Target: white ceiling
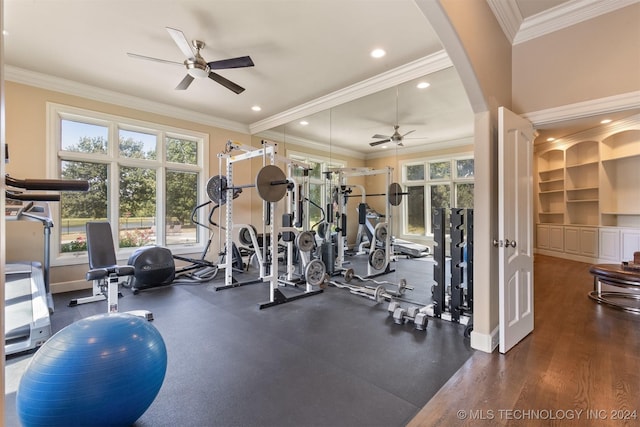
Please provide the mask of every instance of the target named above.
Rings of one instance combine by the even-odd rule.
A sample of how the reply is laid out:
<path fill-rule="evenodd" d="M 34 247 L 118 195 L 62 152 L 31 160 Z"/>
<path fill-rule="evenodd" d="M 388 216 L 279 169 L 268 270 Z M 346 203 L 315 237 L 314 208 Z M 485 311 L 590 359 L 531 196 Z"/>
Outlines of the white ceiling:
<path fill-rule="evenodd" d="M 472 135 L 472 111 L 456 72 L 452 69 L 439 41 L 423 14 L 412 0 L 80 0 L 4 0 L 4 43 L 5 77 L 9 80 L 55 89 L 236 130 L 280 134 L 303 141 L 311 140 L 367 156 L 381 151 L 368 146 L 373 134 L 390 135 L 396 122 L 401 126 L 400 133 L 415 130 L 405 142 L 406 149 L 425 143 L 438 144 L 453 140 L 462 141 Z M 188 38 L 204 41 L 207 45 L 201 53 L 207 61 L 250 55 L 256 67 L 218 71 L 247 90 L 238 95 L 208 79 L 196 79 L 187 91 L 173 90 L 186 74 L 184 66 L 141 60 L 127 56 L 127 52 L 179 62 L 185 59 L 164 27 L 181 29 Z M 516 19 L 524 20 L 567 2 L 563 0 L 487 0 L 494 10 L 504 7 L 517 10 Z M 424 74 L 432 86 L 422 91 L 415 90 L 414 83 Z M 380 59 L 372 59 L 368 54 L 375 47 L 383 47 L 388 54 Z M 315 124 L 302 129 L 297 124 L 304 116 Z M 260 112 L 251 111 L 254 104 L 263 108 Z M 325 106 L 337 106 L 329 112 Z"/>

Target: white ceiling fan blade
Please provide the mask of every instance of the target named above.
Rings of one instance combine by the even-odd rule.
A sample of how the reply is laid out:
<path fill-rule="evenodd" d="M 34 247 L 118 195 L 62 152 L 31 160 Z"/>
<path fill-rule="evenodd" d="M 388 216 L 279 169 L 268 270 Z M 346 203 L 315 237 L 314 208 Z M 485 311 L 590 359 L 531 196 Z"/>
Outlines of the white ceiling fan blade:
<path fill-rule="evenodd" d="M 410 133 L 415 132 L 415 130 L 410 130 L 412 131 L 409 131 L 401 136 L 404 138 L 406 135 L 412 134 Z"/>
<path fill-rule="evenodd" d="M 387 140 L 391 138 L 391 136 L 384 135 L 378 134 L 376 134 L 371 137 L 374 139 L 387 139 Z"/>
<path fill-rule="evenodd" d="M 195 56 L 189 42 L 182 31 L 168 27 L 165 27 L 177 45 L 184 55 L 186 57 L 192 60 Z"/>
<path fill-rule="evenodd" d="M 158 58 L 150 57 L 133 53 L 128 53 L 126 54 L 130 57 L 138 59 L 148 60 L 156 62 L 166 63 L 176 65 L 184 66 L 184 63 L 175 61 L 166 60 Z"/>

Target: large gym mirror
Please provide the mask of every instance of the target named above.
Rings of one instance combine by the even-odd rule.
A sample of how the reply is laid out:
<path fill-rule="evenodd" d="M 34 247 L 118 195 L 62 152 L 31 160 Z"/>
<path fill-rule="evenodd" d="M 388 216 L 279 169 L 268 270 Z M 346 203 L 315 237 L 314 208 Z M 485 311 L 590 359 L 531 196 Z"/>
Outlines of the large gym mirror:
<path fill-rule="evenodd" d="M 309 196 L 319 207 L 310 204 L 308 210 L 308 226 L 313 228 L 326 213 L 335 182 L 327 181 L 323 173 L 328 167 L 370 168 L 376 170 L 392 169 L 389 179 L 385 174 L 348 177 L 348 183 L 362 186 L 368 195 L 382 194 L 387 191 L 387 179 L 408 188 L 403 168 L 413 162 L 428 171 L 430 161 L 437 158 L 439 167 L 455 158 L 466 157 L 473 163 L 473 113 L 456 71 L 450 67 L 419 78 L 415 78 L 317 113 L 297 119 L 260 134 L 264 138 L 278 142 L 280 154 L 309 162 L 313 168 L 311 174 Z M 400 204 L 389 209 L 393 237 L 431 249 L 433 242 L 428 216 L 427 201 L 441 203 L 443 208 L 453 206 L 444 193 L 432 201 L 429 184 L 425 180 L 409 187 L 410 197 L 403 197 Z M 367 224 L 361 224 L 358 209 L 363 200 L 358 197 L 349 198 L 344 205 L 347 222 L 346 248 L 350 254 L 362 253 L 360 244 L 367 243 L 366 226 L 375 227 L 377 222 L 386 220 L 387 206 L 385 197 L 367 196 L 365 202 L 367 209 Z M 430 303 L 430 291 L 414 292 L 416 302 Z M 425 262 L 420 262 L 419 268 L 431 274 L 432 268 L 426 256 Z M 395 282 L 402 280 L 402 272 L 396 271 L 386 279 Z M 410 221 L 418 226 L 407 227 L 407 218 L 419 217 Z M 473 185 L 471 172 L 468 188 L 472 197 Z M 408 210 L 418 210 L 417 214 L 410 214 Z M 366 269 L 357 273 L 366 275 Z M 361 192 L 354 190 L 354 195 Z"/>

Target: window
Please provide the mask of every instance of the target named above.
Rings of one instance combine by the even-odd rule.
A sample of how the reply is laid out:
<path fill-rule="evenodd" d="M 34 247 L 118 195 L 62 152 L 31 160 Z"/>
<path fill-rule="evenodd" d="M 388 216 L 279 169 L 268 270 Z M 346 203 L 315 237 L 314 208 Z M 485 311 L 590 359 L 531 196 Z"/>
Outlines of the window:
<path fill-rule="evenodd" d="M 433 235 L 433 210 L 439 208 L 473 208 L 474 172 L 474 158 L 455 158 L 453 159 L 437 159 L 408 163 L 402 165 L 403 175 L 403 184 L 409 194 L 406 199 L 407 203 L 403 203 L 404 234 L 418 236 Z"/>
<path fill-rule="evenodd" d="M 51 176 L 64 179 L 81 179 L 89 181 L 90 189 L 86 192 L 62 192 L 60 204 L 52 204 L 52 212 L 56 213 L 54 232 L 52 238 L 52 259 L 61 264 L 73 263 L 73 258 L 86 263 L 86 244 L 85 225 L 87 221 L 108 220 L 114 230 L 119 258 L 124 258 L 136 248 L 153 244 L 170 247 L 172 251 L 191 252 L 202 250 L 207 230 L 199 230 L 191 221 L 191 212 L 205 196 L 207 161 L 207 135 L 174 128 L 49 103 L 50 150 L 48 154 Z"/>
<path fill-rule="evenodd" d="M 306 230 L 316 226 L 323 219 L 330 220 L 324 217 L 327 203 L 329 203 L 329 197 L 331 189 L 337 184 L 337 175 L 332 176 L 332 185 L 327 185 L 326 172 L 331 168 L 338 168 L 346 166 L 342 163 L 333 162 L 327 159 L 312 157 L 299 153 L 291 153 L 289 156 L 291 159 L 309 164 L 312 168 L 309 173 L 307 194 L 302 195 L 308 199 L 304 204 L 304 226 Z M 296 169 L 296 175 L 302 176 L 302 169 Z"/>

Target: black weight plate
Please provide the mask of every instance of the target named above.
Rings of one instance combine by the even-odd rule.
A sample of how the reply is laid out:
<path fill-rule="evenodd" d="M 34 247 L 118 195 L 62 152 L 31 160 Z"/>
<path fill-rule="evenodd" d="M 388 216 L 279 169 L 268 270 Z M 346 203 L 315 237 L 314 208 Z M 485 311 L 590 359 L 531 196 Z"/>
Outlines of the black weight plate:
<path fill-rule="evenodd" d="M 402 187 L 397 183 L 395 182 L 390 184 L 388 192 L 388 199 L 390 204 L 394 206 L 399 206 L 402 200 L 403 194 Z"/>
<path fill-rule="evenodd" d="M 261 199 L 262 199 L 268 202 L 276 202 L 280 200 L 285 196 L 287 189 L 286 177 L 283 171 L 278 166 L 272 165 L 268 165 L 261 168 L 256 177 L 256 188 Z M 281 183 L 279 184 L 272 184 L 274 183 Z"/>

